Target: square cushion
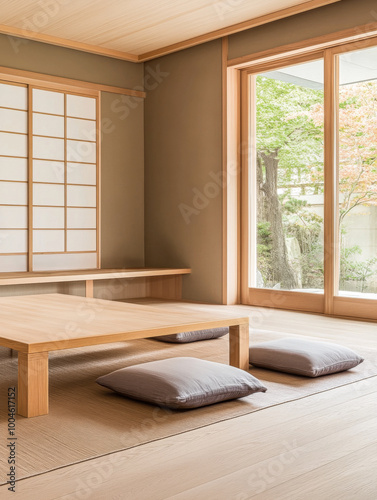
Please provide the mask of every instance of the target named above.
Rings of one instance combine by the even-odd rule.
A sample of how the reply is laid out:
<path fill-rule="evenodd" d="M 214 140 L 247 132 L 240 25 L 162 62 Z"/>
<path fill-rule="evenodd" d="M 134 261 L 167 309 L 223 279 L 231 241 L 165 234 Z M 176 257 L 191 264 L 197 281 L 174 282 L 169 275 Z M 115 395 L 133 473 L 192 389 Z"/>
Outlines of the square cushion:
<path fill-rule="evenodd" d="M 190 357 L 180 357 L 155 361 L 124 368 L 98 378 L 97 383 L 125 396 L 161 406 L 165 406 L 175 409 L 184 409 L 195 408 L 227 400 L 244 397 L 256 392 L 263 392 L 267 390 L 260 381 L 247 372 L 231 366 Z"/>
<path fill-rule="evenodd" d="M 184 332 L 176 334 L 166 335 L 155 337 L 153 338 L 156 340 L 172 343 L 188 343 L 197 341 L 215 339 L 224 336 L 229 333 L 229 327 L 221 327 L 217 328 L 203 330 Z"/>
<path fill-rule="evenodd" d="M 250 363 L 255 366 L 261 367 L 283 372 L 311 377 L 315 377 L 347 370 L 356 366 L 362 362 L 363 358 L 350 349 L 337 344 L 303 339 L 288 338 L 279 340 L 262 343 L 250 347 L 249 354 Z"/>

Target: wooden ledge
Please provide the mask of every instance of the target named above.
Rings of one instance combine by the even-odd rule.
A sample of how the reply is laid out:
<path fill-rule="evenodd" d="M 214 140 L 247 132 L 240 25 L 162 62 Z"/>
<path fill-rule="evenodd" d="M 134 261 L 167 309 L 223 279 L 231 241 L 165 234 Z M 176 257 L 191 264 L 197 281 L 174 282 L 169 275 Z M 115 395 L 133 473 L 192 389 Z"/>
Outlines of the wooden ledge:
<path fill-rule="evenodd" d="M 174 269 L 168 268 L 132 268 L 130 269 L 97 269 L 74 271 L 42 272 L 5 273 L 0 273 L 0 286 L 5 285 L 38 284 L 37 283 L 86 281 L 119 279 L 165 276 L 182 275 L 191 273 L 191 269 L 185 268 Z"/>

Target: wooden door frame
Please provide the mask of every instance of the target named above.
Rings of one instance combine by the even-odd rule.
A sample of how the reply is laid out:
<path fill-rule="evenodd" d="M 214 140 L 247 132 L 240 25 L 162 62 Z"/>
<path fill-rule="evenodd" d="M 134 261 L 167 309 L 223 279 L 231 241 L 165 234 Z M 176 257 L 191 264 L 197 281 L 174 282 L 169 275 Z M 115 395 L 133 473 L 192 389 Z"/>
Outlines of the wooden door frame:
<path fill-rule="evenodd" d="M 237 81 L 237 85 L 233 85 L 233 90 L 237 95 L 231 96 L 233 104 L 238 103 L 238 111 L 232 110 L 232 123 L 237 129 L 237 133 L 231 138 L 238 137 L 238 147 L 231 150 L 236 151 L 232 159 L 239 162 L 238 200 L 239 224 L 238 242 L 239 248 L 238 257 L 238 303 L 325 314 L 330 316 L 360 318 L 377 320 L 377 302 L 372 299 L 342 297 L 338 296 L 338 269 L 339 255 L 337 237 L 338 233 L 336 211 L 336 203 L 338 195 L 338 156 L 336 151 L 338 130 L 337 123 L 338 116 L 334 111 L 337 105 L 339 69 L 338 60 L 339 54 L 377 45 L 377 31 L 365 38 L 365 33 L 360 35 L 360 40 L 346 43 L 343 38 L 337 46 L 333 41 L 330 47 L 319 50 L 314 46 L 311 51 L 307 46 L 300 54 L 281 54 L 267 61 L 262 60 L 246 65 L 230 66 L 227 73 L 228 83 Z M 312 60 L 323 56 L 325 71 L 325 99 L 324 106 L 325 134 L 324 138 L 325 146 L 324 172 L 325 171 L 324 216 L 325 281 L 323 294 L 315 294 L 304 292 L 281 291 L 248 287 L 248 276 L 240 270 L 248 268 L 249 230 L 248 192 L 249 178 L 249 147 L 244 147 L 249 141 L 249 113 L 245 111 L 249 109 L 248 74 L 264 72 L 275 68 Z M 228 126 L 228 151 L 231 146 Z"/>
<path fill-rule="evenodd" d="M 339 265 L 336 259 L 339 259 L 339 251 L 334 254 L 335 267 L 334 272 L 334 294 L 332 298 L 332 307 L 325 313 L 339 317 L 349 317 L 374 320 L 377 321 L 377 300 L 364 298 L 348 297 L 338 295 L 338 287 L 339 281 L 338 274 Z M 339 56 L 344 53 L 360 50 L 372 47 L 377 47 L 377 35 L 368 39 L 356 41 L 334 47 L 328 50 L 328 56 L 332 58 L 334 66 L 334 88 L 339 88 Z M 334 186 L 336 197 L 333 197 L 336 205 L 338 198 L 338 183 L 339 159 L 334 150 L 334 156 L 336 160 L 334 171 Z M 335 236 L 334 244 L 339 250 L 339 244 L 338 240 L 339 228 L 334 226 Z M 335 121 L 334 125 L 336 133 L 339 134 L 339 128 L 337 124 L 338 117 L 338 113 L 334 113 Z M 334 92 L 334 105 L 337 107 L 338 92 Z M 335 144 L 339 144 L 339 138 L 336 138 Z M 334 218 L 337 222 L 338 217 Z"/>
<path fill-rule="evenodd" d="M 241 163 L 241 268 L 248 271 L 241 273 L 241 303 L 258 306 L 295 310 L 318 313 L 324 312 L 324 294 L 316 294 L 304 292 L 296 292 L 281 290 L 275 290 L 249 287 L 249 260 L 251 244 L 250 225 L 250 218 L 249 195 L 251 186 L 250 171 L 251 155 L 255 150 L 255 144 L 250 144 L 250 131 L 255 120 L 252 110 L 252 103 L 250 99 L 252 82 L 250 77 L 259 73 L 270 71 L 279 67 L 296 64 L 324 57 L 323 51 L 316 51 L 306 57 L 301 55 L 286 57 L 241 70 L 241 144 L 250 146 L 242 148 Z"/>

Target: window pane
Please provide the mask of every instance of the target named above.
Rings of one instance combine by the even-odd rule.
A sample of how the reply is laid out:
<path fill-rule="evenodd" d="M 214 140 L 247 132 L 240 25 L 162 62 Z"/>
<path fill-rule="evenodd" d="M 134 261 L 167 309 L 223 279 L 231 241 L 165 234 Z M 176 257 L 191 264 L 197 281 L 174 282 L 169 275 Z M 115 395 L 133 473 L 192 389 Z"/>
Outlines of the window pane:
<path fill-rule="evenodd" d="M 64 93 L 43 90 L 37 89 L 33 89 L 33 111 L 60 115 L 64 115 Z"/>
<path fill-rule="evenodd" d="M 55 208 L 47 207 L 49 208 L 37 207 L 33 207 L 33 228 L 64 228 L 64 208 Z"/>
<path fill-rule="evenodd" d="M 377 47 L 365 49 L 340 55 L 339 120 L 339 201 L 340 254 L 339 294 L 343 296 L 352 296 L 377 299 L 377 115 L 376 111 L 377 91 Z"/>
<path fill-rule="evenodd" d="M 96 141 L 96 122 L 94 121 L 84 120 L 71 118 L 67 118 L 67 138 L 72 139 L 76 139 L 90 141 Z"/>
<path fill-rule="evenodd" d="M 64 183 L 64 162 L 58 162 L 42 160 L 33 160 L 33 178 L 34 182 Z"/>
<path fill-rule="evenodd" d="M 5 84 L 0 83 L 0 106 L 3 107 L 19 109 L 23 110 L 27 110 L 27 88 L 22 86 Z"/>
<path fill-rule="evenodd" d="M 33 255 L 33 269 L 36 271 L 61 270 L 90 269 L 96 268 L 97 264 L 97 258 L 96 253 L 81 253 L 77 254 L 61 254 L 39 255 Z"/>
<path fill-rule="evenodd" d="M 64 117 L 50 115 L 44 114 L 39 114 L 33 113 L 33 134 L 38 135 L 56 137 L 64 137 Z"/>
<path fill-rule="evenodd" d="M 57 252 L 64 251 L 64 243 L 65 239 L 63 230 L 58 231 L 52 230 L 33 230 L 33 252 L 37 253 L 40 252 Z"/>
<path fill-rule="evenodd" d="M 67 182 L 70 184 L 83 184 L 96 185 L 96 165 L 92 164 L 85 164 L 67 163 Z"/>
<path fill-rule="evenodd" d="M 0 155 L 6 156 L 27 157 L 28 152 L 27 143 L 27 135 L 16 134 L 10 133 L 6 133 L 0 132 Z"/>
<path fill-rule="evenodd" d="M 27 207 L 9 206 L 0 206 L 0 228 L 14 228 L 27 229 L 28 223 L 28 214 Z"/>
<path fill-rule="evenodd" d="M 28 194 L 27 183 L 15 182 L 0 182 L 0 204 L 5 205 L 27 205 L 28 199 Z"/>
<path fill-rule="evenodd" d="M 0 230 L 0 253 L 23 253 L 27 252 L 28 241 L 27 240 L 27 230 Z"/>
<path fill-rule="evenodd" d="M 27 272 L 27 255 L 12 255 L 6 256 L 4 255 L 0 255 L 0 273 L 7 272 Z"/>
<path fill-rule="evenodd" d="M 67 228 L 96 228 L 96 209 L 92 208 L 67 208 Z"/>
<path fill-rule="evenodd" d="M 67 206 L 74 207 L 96 207 L 96 187 L 76 186 L 67 186 Z"/>
<path fill-rule="evenodd" d="M 96 251 L 96 230 L 82 230 L 84 231 L 76 230 L 67 231 L 67 251 Z"/>
<path fill-rule="evenodd" d="M 323 292 L 323 205 L 324 201 L 323 150 L 324 133 L 323 114 L 324 93 L 323 88 L 323 60 L 318 60 L 273 71 L 252 77 L 251 86 L 253 95 L 251 101 L 256 103 L 251 122 L 251 132 L 256 154 L 252 157 L 252 195 L 250 201 L 251 232 L 252 236 L 250 285 L 254 287 L 316 292 Z"/>
<path fill-rule="evenodd" d="M 0 180 L 27 181 L 28 177 L 28 172 L 27 168 L 28 166 L 27 159 L 19 158 L 0 158 Z"/>
<path fill-rule="evenodd" d="M 61 206 L 64 206 L 64 186 L 57 185 L 39 184 L 33 184 L 33 205 Z"/>
<path fill-rule="evenodd" d="M 39 137 L 33 136 L 33 157 L 38 159 L 59 160 L 64 160 L 64 140 L 62 139 Z"/>
<path fill-rule="evenodd" d="M 8 109 L 0 108 L 0 130 L 5 131 L 23 133 L 27 133 L 28 122 L 27 121 L 27 111 L 19 111 Z"/>
<path fill-rule="evenodd" d="M 67 143 L 67 160 L 71 162 L 96 163 L 96 144 L 91 142 L 68 140 Z"/>
<path fill-rule="evenodd" d="M 80 96 L 75 95 L 67 94 L 67 116 L 72 117 L 91 119 L 96 120 L 96 99 Z"/>

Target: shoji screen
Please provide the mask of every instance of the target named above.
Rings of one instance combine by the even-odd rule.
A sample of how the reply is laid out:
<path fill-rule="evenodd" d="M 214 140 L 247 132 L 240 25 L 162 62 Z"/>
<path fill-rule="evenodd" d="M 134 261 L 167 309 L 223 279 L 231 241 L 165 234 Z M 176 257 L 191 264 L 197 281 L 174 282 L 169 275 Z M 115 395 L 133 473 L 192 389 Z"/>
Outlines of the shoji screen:
<path fill-rule="evenodd" d="M 32 267 L 34 271 L 65 270 L 96 268 L 98 264 L 98 235 L 97 231 L 98 197 L 97 98 L 37 88 L 32 88 L 31 92 L 30 105 L 32 116 L 31 132 L 32 140 L 32 189 L 30 195 L 32 205 L 30 245 L 32 252 Z"/>
<path fill-rule="evenodd" d="M 0 82 L 0 272 L 28 271 L 28 261 L 27 257 L 28 247 L 28 135 L 28 91 L 26 86 L 4 83 Z"/>
<path fill-rule="evenodd" d="M 7 272 L 42 271 L 88 269 L 99 267 L 98 189 L 99 167 L 98 120 L 98 92 L 91 92 L 87 95 L 72 93 L 65 90 L 56 90 L 0 81 L 0 273 Z"/>

